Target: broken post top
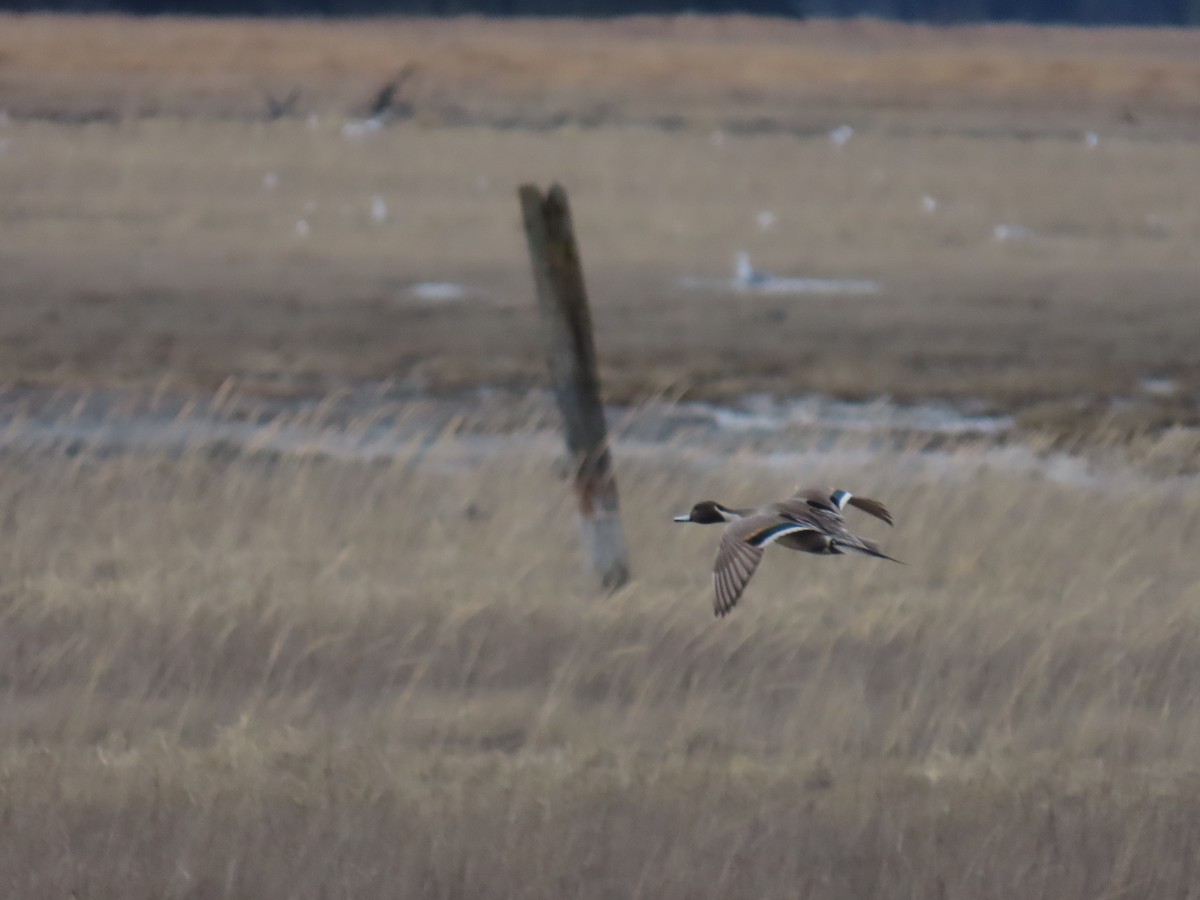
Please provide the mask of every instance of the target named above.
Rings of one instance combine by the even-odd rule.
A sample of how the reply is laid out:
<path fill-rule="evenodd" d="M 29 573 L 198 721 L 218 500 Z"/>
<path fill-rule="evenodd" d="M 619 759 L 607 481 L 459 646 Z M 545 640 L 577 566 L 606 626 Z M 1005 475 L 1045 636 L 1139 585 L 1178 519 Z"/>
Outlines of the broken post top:
<path fill-rule="evenodd" d="M 607 452 L 607 439 L 597 369 L 590 309 L 566 191 L 560 184 L 554 184 L 544 197 L 535 185 L 523 185 L 519 191 L 531 257 L 541 322 L 546 339 L 549 368 L 557 401 L 566 424 L 566 440 L 568 451 L 577 462 L 584 458 L 594 459 Z"/>
<path fill-rule="evenodd" d="M 607 589 L 617 589 L 629 579 L 629 566 L 619 520 L 617 491 L 609 454 L 604 412 L 600 397 L 592 326 L 585 284 L 566 191 L 560 184 L 554 184 L 544 196 L 535 185 L 525 184 L 518 189 L 554 393 L 564 424 L 565 443 L 574 468 L 575 486 L 584 538 L 593 569 Z"/>

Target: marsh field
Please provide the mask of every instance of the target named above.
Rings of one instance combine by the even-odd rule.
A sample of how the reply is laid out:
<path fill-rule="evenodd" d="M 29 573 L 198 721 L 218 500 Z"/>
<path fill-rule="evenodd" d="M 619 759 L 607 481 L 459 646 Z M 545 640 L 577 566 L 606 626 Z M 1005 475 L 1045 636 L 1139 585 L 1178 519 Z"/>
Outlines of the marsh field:
<path fill-rule="evenodd" d="M 1200 34 L 1164 31 L 912 27 L 729 19 L 304 23 L 0 16 L 0 785 L 0 883 L 10 897 L 1065 898 L 1200 898 L 1200 508 L 1197 339 L 1200 335 Z M 634 580 L 605 598 L 583 571 L 531 294 L 515 186 L 554 179 L 570 190 L 592 302 Z M 852 522 L 908 565 L 769 552 L 736 612 L 714 620 L 709 573 L 719 532 L 669 521 L 705 496 L 740 505 L 775 498 L 800 483 L 833 483 L 886 501 L 897 523 Z M 738 252 L 780 277 L 871 280 L 874 294 L 771 292 L 732 279 Z M 373 125 L 370 98 L 406 70 L 392 108 Z"/>

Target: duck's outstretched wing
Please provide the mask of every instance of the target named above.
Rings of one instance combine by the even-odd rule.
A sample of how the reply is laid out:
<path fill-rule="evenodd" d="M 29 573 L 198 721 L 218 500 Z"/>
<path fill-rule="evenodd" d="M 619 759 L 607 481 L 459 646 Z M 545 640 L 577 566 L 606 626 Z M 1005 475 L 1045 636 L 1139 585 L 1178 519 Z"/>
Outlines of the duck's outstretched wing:
<path fill-rule="evenodd" d="M 894 524 L 892 516 L 890 512 L 881 502 L 868 498 L 851 495 L 847 498 L 848 504 L 869 514 L 883 521 L 890 526 Z"/>
<path fill-rule="evenodd" d="M 857 496 L 846 490 L 821 487 L 801 487 L 795 493 L 792 499 L 801 501 L 813 509 L 840 514 L 847 505 L 857 508 L 883 521 L 890 526 L 894 524 L 890 511 L 879 501 L 869 498 Z"/>
<path fill-rule="evenodd" d="M 813 523 L 789 518 L 771 512 L 749 516 L 731 523 L 726 529 L 719 547 L 713 573 L 715 597 L 714 612 L 719 618 L 727 615 L 735 606 L 762 559 L 766 546 L 784 536 L 801 531 L 818 530 Z"/>

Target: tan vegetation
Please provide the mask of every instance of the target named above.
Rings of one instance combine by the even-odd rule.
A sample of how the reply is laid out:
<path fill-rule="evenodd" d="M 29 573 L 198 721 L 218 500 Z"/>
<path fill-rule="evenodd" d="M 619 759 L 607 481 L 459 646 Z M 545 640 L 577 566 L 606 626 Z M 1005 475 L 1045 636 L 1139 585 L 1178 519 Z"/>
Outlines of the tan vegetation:
<path fill-rule="evenodd" d="M 1110 124 L 1121 117 L 1190 114 L 1200 108 L 1200 37 L 1188 30 L 1042 28 L 1011 26 L 934 28 L 869 21 L 809 22 L 732 17 L 627 18 L 607 22 L 461 19 L 385 19 L 350 22 L 157 18 L 0 16 L 0 70 L 11 107 L 28 112 L 147 114 L 257 114 L 263 111 L 262 92 L 302 88 L 305 111 L 349 113 L 348 104 L 364 104 L 379 84 L 408 65 L 416 68 L 410 97 L 427 116 L 494 113 L 548 116 L 558 113 L 594 118 L 667 114 L 681 118 L 774 116 L 797 122 L 850 107 L 903 110 L 904 119 L 929 122 L 921 110 L 982 112 L 989 120 L 1015 110 L 1040 111 L 1060 125 L 1082 113 Z"/>
<path fill-rule="evenodd" d="M 1194 115 L 1200 92 L 1193 32 L 1008 28 L 923 29 L 874 23 L 791 23 L 738 19 L 638 19 L 601 23 L 472 20 L 323 23 L 8 16 L 0 28 L 0 104 L 12 117 L 0 130 L 0 378 L 10 384 L 170 384 L 212 390 L 232 374 L 266 389 L 318 393 L 343 382 L 397 377 L 444 390 L 485 383 L 538 384 L 543 377 L 514 188 L 520 181 L 561 179 L 572 192 L 594 302 L 606 386 L 615 400 L 667 393 L 726 398 L 753 390 L 982 399 L 1040 429 L 1139 429 L 1195 420 L 1197 310 Z M 878 279 L 878 298 L 762 297 L 680 288 L 680 276 L 728 277 L 738 249 L 776 274 Z M 400 94 L 415 118 L 355 140 L 340 130 L 386 80 L 413 66 Z M 463 282 L 467 301 L 435 305 L 411 297 L 410 284 L 427 279 Z M 265 123 L 267 101 L 299 88 L 295 114 Z M 1138 384 L 1145 375 L 1175 379 L 1176 393 L 1150 396 Z M 846 147 L 832 147 L 825 133 L 843 121 L 857 129 Z M 373 198 L 387 205 L 388 222 L 371 219 Z"/>
<path fill-rule="evenodd" d="M 904 454 L 806 472 L 764 471 L 749 457 L 715 470 L 668 451 L 620 465 L 637 579 L 613 599 L 596 598 L 581 575 L 568 490 L 552 481 L 552 455 L 534 450 L 463 469 L 455 437 L 378 464 L 196 451 L 174 460 L 152 456 L 8 457 L 0 497 L 6 520 L 0 598 L 0 760 L 6 824 L 0 875 L 14 896 L 497 897 L 1003 897 L 1186 896 L 1197 882 L 1190 860 L 1200 832 L 1194 762 L 1200 750 L 1200 583 L 1191 550 L 1200 538 L 1200 517 L 1185 493 L 1122 476 L 1094 488 L 1067 487 L 959 459 L 952 475 L 906 482 Z M 750 503 L 817 476 L 884 497 L 898 514 L 887 543 L 909 566 L 769 554 L 740 608 L 726 621 L 711 618 L 709 571 L 718 531 L 670 523 L 670 515 L 703 496 Z"/>
<path fill-rule="evenodd" d="M 12 123 L 2 128 L 9 146 L 0 159 L 0 341 L 0 374 L 9 383 L 178 385 L 213 390 L 231 373 L 267 388 L 319 392 L 342 381 L 396 377 L 447 389 L 490 382 L 539 384 L 544 374 L 514 190 L 521 181 L 560 178 L 571 190 L 596 317 L 601 361 L 609 395 L 624 400 L 663 391 L 718 398 L 755 390 L 868 395 L 978 397 L 1044 425 L 1107 418 L 1112 396 L 1135 400 L 1130 426 L 1193 420 L 1200 375 L 1194 350 L 1200 315 L 1195 293 L 1200 228 L 1191 142 L 1106 138 L 1089 150 L 1078 135 L 1031 141 L 866 130 L 838 149 L 826 139 L 765 135 L 710 140 L 709 134 L 597 129 L 538 133 L 399 125 L 357 141 L 342 137 L 340 120 L 262 124 L 158 120 L 114 126 Z M 877 297 L 761 296 L 680 287 L 681 276 L 730 277 L 739 248 L 776 274 L 878 279 L 884 290 Z M 412 297 L 409 285 L 427 279 L 461 281 L 469 297 L 436 305 Z M 1138 385 L 1146 374 L 1176 378 L 1175 396 L 1150 397 Z M 997 224 L 1027 227 L 1032 237 L 1000 242 L 993 234 Z M 370 205 L 377 194 L 388 206 L 388 222 L 373 222 Z M 777 216 L 767 231 L 755 222 L 762 210 Z M 925 195 L 937 198 L 936 213 L 922 210 Z"/>
<path fill-rule="evenodd" d="M 29 17 L 0 21 L 0 298 L 0 383 L 208 393 L 231 377 L 251 395 L 225 412 L 247 417 L 264 391 L 319 395 L 341 384 L 395 378 L 410 395 L 490 384 L 539 385 L 544 376 L 514 189 L 521 181 L 561 179 L 572 192 L 609 398 L 737 396 L 749 391 L 980 399 L 1036 430 L 1086 433 L 1065 462 L 1025 432 L 988 451 L 962 436 L 925 435 L 900 451 L 896 435 L 796 436 L 797 467 L 703 439 L 615 448 L 636 579 L 614 598 L 600 599 L 580 570 L 571 503 L 550 435 L 512 434 L 547 424 L 540 406 L 489 395 L 441 436 L 403 442 L 392 459 L 365 462 L 219 445 L 164 452 L 21 451 L 24 424 L 6 421 L 0 455 L 0 883 L 11 897 L 847 898 L 1177 898 L 1196 895 L 1200 815 L 1200 570 L 1196 432 L 1158 427 L 1197 418 L 1196 35 L 1170 32 L 950 29 L 689 19 L 580 22 L 249 23 Z M 910 565 L 770 553 L 733 617 L 712 619 L 709 574 L 719 531 L 669 522 L 699 498 L 753 504 L 801 482 L 834 482 L 886 501 L 898 524 L 854 523 Z M 769 296 L 681 287 L 680 277 L 727 278 L 738 250 L 778 274 L 879 280 L 878 296 Z M 341 131 L 381 84 L 411 62 L 413 118 L 355 138 Z M 409 289 L 421 280 L 461 282 L 464 299 L 431 303 Z M 266 99 L 302 89 L 295 113 L 265 122 Z M 826 133 L 844 121 L 856 130 L 841 148 Z"/>

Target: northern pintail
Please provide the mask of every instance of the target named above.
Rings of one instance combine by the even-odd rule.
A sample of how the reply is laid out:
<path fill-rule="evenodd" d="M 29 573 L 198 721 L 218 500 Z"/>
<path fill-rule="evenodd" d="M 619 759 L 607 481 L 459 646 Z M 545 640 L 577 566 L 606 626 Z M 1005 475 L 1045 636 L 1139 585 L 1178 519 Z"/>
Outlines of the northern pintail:
<path fill-rule="evenodd" d="M 688 514 L 674 517 L 675 522 L 705 524 L 727 524 L 718 552 L 713 573 L 715 593 L 714 612 L 721 618 L 733 609 L 760 562 L 767 546 L 773 542 L 794 550 L 823 555 L 841 555 L 849 551 L 900 563 L 883 552 L 875 542 L 855 535 L 846 529 L 842 513 L 848 504 L 892 525 L 892 515 L 882 503 L 838 489 L 800 488 L 791 498 L 751 509 L 732 509 L 710 500 L 697 503 Z"/>

